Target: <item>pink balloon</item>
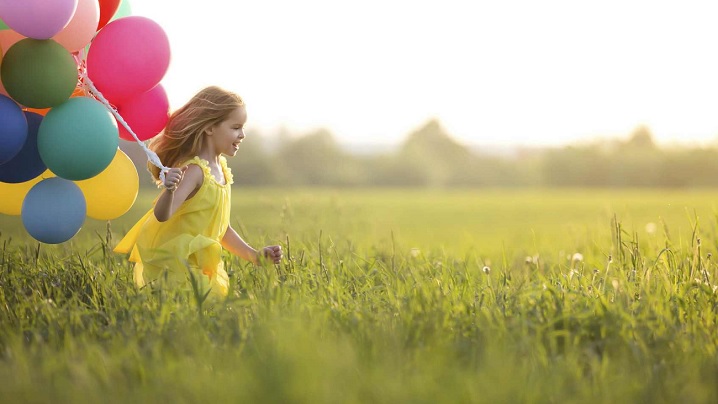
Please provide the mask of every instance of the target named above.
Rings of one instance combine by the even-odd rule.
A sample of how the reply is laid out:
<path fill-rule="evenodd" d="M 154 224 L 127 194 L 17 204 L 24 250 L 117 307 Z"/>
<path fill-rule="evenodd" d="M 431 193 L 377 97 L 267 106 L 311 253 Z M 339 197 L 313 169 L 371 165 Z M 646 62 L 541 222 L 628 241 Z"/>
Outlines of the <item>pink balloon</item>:
<path fill-rule="evenodd" d="M 128 99 L 120 104 L 116 106 L 119 114 L 126 122 L 141 141 L 147 140 L 159 134 L 164 128 L 169 118 L 169 102 L 166 92 L 161 84 L 144 93 Z M 135 141 L 134 137 L 126 130 L 122 124 L 118 122 L 119 132 L 120 138 L 131 141 Z"/>
<path fill-rule="evenodd" d="M 72 18 L 65 28 L 53 37 L 54 40 L 64 46 L 70 53 L 75 52 L 85 47 L 92 39 L 96 32 L 96 28 L 98 24 L 100 16 L 99 4 L 97 0 L 78 0 L 77 9 Z"/>
<path fill-rule="evenodd" d="M 0 0 L 0 17 L 6 25 L 15 31 L 27 37 L 43 40 L 52 38 L 56 34 L 62 30 L 69 22 L 74 14 L 78 4 L 78 0 Z"/>
<path fill-rule="evenodd" d="M 138 16 L 128 16 L 111 22 L 101 29 L 92 41 L 87 58 L 87 71 L 88 75 L 100 92 L 111 102 L 116 105 L 131 97 L 148 91 L 157 85 L 164 76 L 169 65 L 170 57 L 169 41 L 163 29 L 155 22 L 149 18 Z"/>

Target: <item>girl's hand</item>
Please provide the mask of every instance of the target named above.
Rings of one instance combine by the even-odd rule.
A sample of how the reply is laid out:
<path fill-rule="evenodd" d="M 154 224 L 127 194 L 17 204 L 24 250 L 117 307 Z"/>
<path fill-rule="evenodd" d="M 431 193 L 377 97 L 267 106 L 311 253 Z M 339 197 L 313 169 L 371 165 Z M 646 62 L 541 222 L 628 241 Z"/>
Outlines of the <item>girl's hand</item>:
<path fill-rule="evenodd" d="M 261 249 L 260 255 L 264 258 L 276 264 L 280 263 L 283 256 L 281 246 L 275 245 L 273 246 L 267 246 Z"/>
<path fill-rule="evenodd" d="M 185 166 L 181 168 L 171 168 L 165 175 L 164 187 L 170 192 L 174 192 L 177 188 L 182 180 L 185 172 L 189 166 Z"/>

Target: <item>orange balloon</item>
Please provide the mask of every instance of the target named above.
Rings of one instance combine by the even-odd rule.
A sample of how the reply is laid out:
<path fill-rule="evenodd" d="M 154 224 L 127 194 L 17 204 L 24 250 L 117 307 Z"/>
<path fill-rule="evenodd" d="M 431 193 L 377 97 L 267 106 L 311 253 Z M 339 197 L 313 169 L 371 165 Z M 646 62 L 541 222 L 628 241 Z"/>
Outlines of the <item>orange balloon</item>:
<path fill-rule="evenodd" d="M 26 38 L 26 37 L 10 29 L 0 31 L 0 47 L 7 51 L 12 45 L 21 40 Z"/>
<path fill-rule="evenodd" d="M 52 108 L 38 109 L 26 107 L 22 109 L 25 111 L 32 112 L 45 116 L 51 109 Z M 70 98 L 86 96 L 85 91 L 82 87 L 76 87 L 72 94 Z"/>

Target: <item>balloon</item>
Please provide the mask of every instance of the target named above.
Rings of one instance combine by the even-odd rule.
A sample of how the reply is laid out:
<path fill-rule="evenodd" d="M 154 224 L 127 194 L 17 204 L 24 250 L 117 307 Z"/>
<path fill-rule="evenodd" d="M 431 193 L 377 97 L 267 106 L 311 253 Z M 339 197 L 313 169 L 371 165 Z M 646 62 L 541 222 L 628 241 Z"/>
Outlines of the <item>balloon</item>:
<path fill-rule="evenodd" d="M 58 244 L 68 240 L 78 233 L 85 220 L 86 214 L 86 204 L 84 196 L 78 186 L 71 181 L 56 177 L 43 180 L 32 187 L 23 201 L 21 215 L 23 224 L 28 233 L 37 240 L 49 244 Z"/>
<path fill-rule="evenodd" d="M 77 9 L 67 26 L 58 33 L 53 38 L 70 52 L 78 51 L 90 43 L 97 30 L 97 26 L 100 16 L 100 6 L 97 0 L 78 0 Z"/>
<path fill-rule="evenodd" d="M 4 95 L 0 95 L 0 164 L 4 164 L 12 159 L 19 153 L 26 141 L 28 132 L 28 126 L 26 118 L 19 106 L 11 99 Z"/>
<path fill-rule="evenodd" d="M 57 176 L 74 181 L 84 180 L 93 177 L 103 171 L 113 159 L 119 143 L 119 139 L 117 125 L 112 115 L 103 104 L 89 97 L 72 98 L 50 110 L 41 123 L 38 135 L 38 147 L 41 158 L 45 163 Z"/>
<path fill-rule="evenodd" d="M 36 184 L 44 179 L 54 177 L 54 175 L 51 171 L 47 170 L 39 176 L 26 182 L 18 183 L 10 183 L 0 182 L 0 204 L 0 213 L 10 215 L 20 215 L 23 201 L 30 189 Z"/>
<path fill-rule="evenodd" d="M 159 25 L 152 20 L 145 17 L 135 16 L 129 16 L 113 21 L 106 25 L 94 38 L 88 53 L 87 62 L 87 74 L 101 93 L 111 102 L 116 105 L 128 98 L 148 91 L 158 84 L 166 72 L 169 65 L 170 55 L 169 42 L 165 33 Z"/>
<path fill-rule="evenodd" d="M 19 153 L 14 158 L 0 166 L 0 181 L 8 183 L 20 183 L 28 181 L 38 176 L 46 170 L 47 168 L 40 157 L 37 145 L 37 135 L 40 124 L 43 118 L 42 115 L 30 112 L 23 113 L 27 119 L 27 139 Z"/>
<path fill-rule="evenodd" d="M 121 0 L 120 3 L 119 7 L 114 15 L 110 21 L 112 21 L 132 15 L 132 11 L 131 7 L 130 0 Z"/>
<path fill-rule="evenodd" d="M 167 95 L 162 85 L 159 84 L 147 92 L 128 99 L 117 106 L 117 111 L 137 136 L 140 141 L 149 139 L 157 135 L 165 126 L 169 118 L 169 103 Z M 134 138 L 118 121 L 119 133 L 120 138 L 125 140 L 134 141 Z"/>
<path fill-rule="evenodd" d="M 5 52 L 13 45 L 17 42 L 21 40 L 26 38 L 26 37 L 12 30 L 8 29 L 0 31 L 0 46 Z"/>
<path fill-rule="evenodd" d="M 115 14 L 119 7 L 121 0 L 99 0 L 100 17 L 95 31 L 99 30 L 106 25 Z"/>
<path fill-rule="evenodd" d="M 71 54 L 54 40 L 39 40 L 27 38 L 12 45 L 5 55 L 0 70 L 0 76 L 7 92 L 17 102 L 28 107 L 39 108 L 53 107 L 61 103 L 69 98 L 77 84 L 77 66 Z"/>
<path fill-rule="evenodd" d="M 1 19 L 0 22 L 0 30 L 8 30 L 9 28 Z"/>
<path fill-rule="evenodd" d="M 78 4 L 78 0 L 24 0 L 20 1 L 16 0 L 0 0 L 0 18 L 13 30 L 27 37 L 38 39 L 49 39 L 63 29 L 68 23 L 74 14 Z"/>
<path fill-rule="evenodd" d="M 44 116 L 52 109 L 50 108 L 29 108 L 27 107 L 22 109 L 27 112 L 33 112 L 41 115 Z M 82 96 L 86 96 L 87 95 L 85 91 L 82 87 L 76 87 L 71 96 L 71 98 L 76 97 Z"/>
<path fill-rule="evenodd" d="M 87 204 L 87 215 L 92 218 L 102 220 L 111 220 L 119 217 L 126 213 L 133 205 L 137 196 L 139 188 L 139 179 L 137 171 L 132 161 L 123 151 L 118 148 L 114 158 L 107 168 L 96 176 L 86 180 L 75 182 L 84 194 Z"/>

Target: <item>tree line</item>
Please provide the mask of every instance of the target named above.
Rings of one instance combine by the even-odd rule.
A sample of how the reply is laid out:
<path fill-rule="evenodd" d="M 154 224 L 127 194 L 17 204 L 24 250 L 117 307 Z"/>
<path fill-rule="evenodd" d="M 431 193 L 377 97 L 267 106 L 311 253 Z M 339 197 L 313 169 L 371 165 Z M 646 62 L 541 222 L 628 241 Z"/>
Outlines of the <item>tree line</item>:
<path fill-rule="evenodd" d="M 280 145 L 270 150 L 260 141 L 262 137 L 249 138 L 243 144 L 237 157 L 228 160 L 234 175 L 235 184 L 247 186 L 410 187 L 687 187 L 705 187 L 718 186 L 718 148 L 712 147 L 658 148 L 648 127 L 639 127 L 625 140 L 602 140 L 584 144 L 534 150 L 510 156 L 502 156 L 467 147 L 454 139 L 437 120 L 431 120 L 410 134 L 397 149 L 390 152 L 367 155 L 358 155 L 344 150 L 328 130 L 319 130 L 295 138 L 285 135 L 275 143 Z M 122 148 L 135 161 L 143 185 L 152 185 L 145 170 L 146 158 L 139 148 L 128 142 L 123 142 Z"/>

